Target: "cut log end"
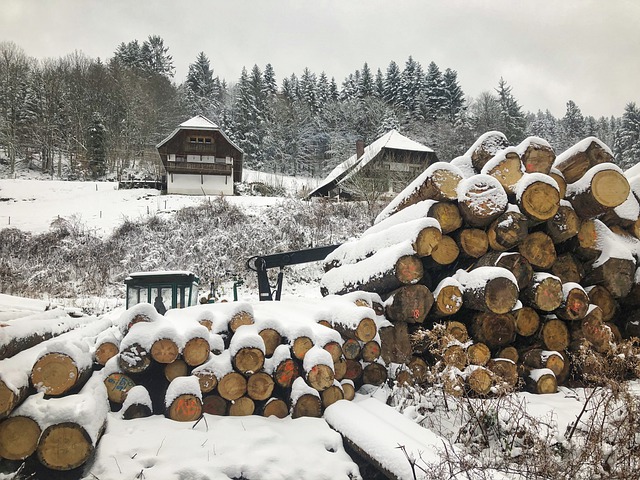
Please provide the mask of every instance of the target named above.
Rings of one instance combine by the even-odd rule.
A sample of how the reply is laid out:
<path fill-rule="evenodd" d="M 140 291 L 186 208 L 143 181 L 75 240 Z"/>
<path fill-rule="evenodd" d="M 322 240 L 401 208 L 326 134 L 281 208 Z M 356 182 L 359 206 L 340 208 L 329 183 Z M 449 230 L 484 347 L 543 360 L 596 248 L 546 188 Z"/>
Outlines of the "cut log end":
<path fill-rule="evenodd" d="M 554 186 L 549 183 L 538 181 L 532 183 L 525 189 L 520 198 L 519 205 L 522 212 L 528 217 L 536 221 L 546 221 L 552 218 L 557 212 L 560 205 L 560 198 L 558 190 Z"/>
<path fill-rule="evenodd" d="M 104 383 L 107 391 L 108 399 L 112 402 L 120 404 L 124 402 L 127 394 L 136 384 L 130 377 L 122 373 L 117 373 L 117 372 L 109 375 L 105 378 Z"/>
<path fill-rule="evenodd" d="M 229 406 L 228 414 L 231 416 L 244 416 L 253 415 L 255 408 L 255 402 L 249 397 L 244 396 L 231 402 Z"/>
<path fill-rule="evenodd" d="M 154 341 L 150 352 L 152 357 L 157 363 L 168 364 L 176 360 L 179 354 L 179 349 L 177 343 L 169 338 L 165 338 Z"/>
<path fill-rule="evenodd" d="M 185 362 L 190 366 L 199 366 L 206 362 L 210 354 L 210 343 L 205 339 L 198 336 L 187 341 L 183 349 L 182 355 Z"/>
<path fill-rule="evenodd" d="M 67 392 L 76 385 L 80 373 L 74 361 L 70 356 L 60 353 L 48 353 L 37 360 L 32 369 L 30 378 L 32 385 L 42 391 L 47 395 L 56 396 L 61 395 Z"/>
<path fill-rule="evenodd" d="M 281 399 L 274 398 L 265 404 L 262 410 L 262 416 L 266 417 L 273 416 L 281 419 L 287 417 L 289 413 L 288 407 L 285 401 Z"/>
<path fill-rule="evenodd" d="M 0 457 L 9 460 L 24 460 L 36 451 L 41 434 L 41 430 L 37 422 L 28 417 L 18 415 L 7 419 L 0 424 Z"/>
<path fill-rule="evenodd" d="M 201 417 L 202 413 L 202 402 L 198 397 L 192 394 L 182 394 L 173 400 L 167 411 L 167 417 L 173 420 L 183 422 L 195 421 Z"/>
<path fill-rule="evenodd" d="M 320 398 L 309 394 L 305 394 L 300 396 L 293 407 L 291 412 L 292 418 L 309 417 L 314 417 L 319 418 L 322 414 L 322 407 Z"/>
<path fill-rule="evenodd" d="M 44 466 L 53 470 L 58 470 L 62 471 L 71 470 L 80 466 L 85 463 L 93 451 L 94 447 L 91 439 L 85 429 L 78 425 L 69 422 L 48 426 L 42 434 L 37 450 L 38 459 Z"/>
<path fill-rule="evenodd" d="M 95 362 L 102 366 L 106 365 L 107 361 L 118 354 L 120 348 L 115 343 L 111 342 L 104 342 L 99 345 L 96 349 L 95 354 Z"/>
<path fill-rule="evenodd" d="M 238 350 L 232 358 L 232 362 L 235 369 L 242 374 L 249 374 L 260 371 L 264 364 L 264 355 L 261 349 L 250 347 L 246 347 Z"/>

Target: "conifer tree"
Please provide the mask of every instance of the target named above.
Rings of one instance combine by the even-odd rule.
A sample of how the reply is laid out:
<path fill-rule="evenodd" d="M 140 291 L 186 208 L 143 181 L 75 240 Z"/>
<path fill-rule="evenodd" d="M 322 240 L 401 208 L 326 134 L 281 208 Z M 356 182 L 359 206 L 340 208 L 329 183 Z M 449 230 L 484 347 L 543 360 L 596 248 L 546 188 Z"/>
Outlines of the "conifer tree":
<path fill-rule="evenodd" d="M 401 72 L 396 62 L 392 60 L 386 70 L 386 76 L 384 80 L 384 90 L 383 99 L 389 104 L 395 106 L 401 105 Z"/>
<path fill-rule="evenodd" d="M 579 107 L 571 100 L 569 100 L 566 105 L 566 112 L 564 116 L 560 121 L 561 129 L 561 144 L 560 146 L 562 150 L 568 148 L 584 138 L 585 134 L 585 120 Z"/>
<path fill-rule="evenodd" d="M 425 90 L 425 77 L 421 65 L 409 56 L 401 76 L 400 92 L 400 101 L 402 106 L 408 111 L 413 113 L 418 111 L 420 106 L 418 100 Z"/>
<path fill-rule="evenodd" d="M 213 71 L 210 66 L 210 61 L 204 52 L 200 52 L 197 57 L 195 62 L 189 65 L 189 68 L 185 83 L 185 87 L 187 92 L 187 97 L 191 105 L 193 113 L 208 115 L 210 110 L 218 108 L 219 88 L 213 76 Z"/>
<path fill-rule="evenodd" d="M 521 110 L 520 106 L 511 92 L 513 87 L 508 86 L 505 80 L 501 77 L 496 91 L 498 95 L 498 101 L 500 109 L 500 122 L 497 128 L 506 135 L 510 142 L 518 143 L 524 139 L 526 123 L 524 114 Z"/>
<path fill-rule="evenodd" d="M 447 68 L 443 75 L 443 82 L 445 99 L 442 111 L 445 117 L 451 124 L 455 124 L 460 121 L 466 110 L 466 104 L 463 91 L 458 82 L 457 77 L 457 71 Z"/>
<path fill-rule="evenodd" d="M 274 70 L 271 64 L 268 62 L 263 73 L 263 83 L 265 91 L 268 95 L 275 95 L 277 92 L 277 86 L 275 74 Z"/>
<path fill-rule="evenodd" d="M 308 105 L 312 112 L 316 112 L 319 107 L 317 91 L 317 82 L 315 74 L 310 71 L 309 68 L 305 67 L 299 83 L 299 95 L 301 100 Z"/>
<path fill-rule="evenodd" d="M 331 98 L 331 94 L 330 85 L 327 76 L 323 70 L 318 78 L 317 85 L 317 99 L 319 108 L 322 109 L 327 103 Z"/>
<path fill-rule="evenodd" d="M 93 120 L 88 132 L 88 140 L 87 151 L 89 168 L 92 178 L 96 179 L 103 176 L 106 172 L 106 160 L 107 156 L 106 145 L 106 129 L 104 125 L 102 116 L 97 111 L 93 115 Z"/>
<path fill-rule="evenodd" d="M 425 78 L 424 103 L 423 107 L 425 120 L 434 121 L 444 114 L 447 99 L 446 95 L 444 79 L 439 67 L 432 61 L 428 66 Z"/>
<path fill-rule="evenodd" d="M 634 102 L 629 102 L 625 107 L 620 126 L 617 130 L 617 135 L 616 148 L 618 155 L 618 163 L 622 169 L 626 169 L 636 164 L 640 159 L 640 110 Z"/>
<path fill-rule="evenodd" d="M 359 81 L 358 88 L 358 98 L 366 98 L 374 95 L 374 79 L 372 75 L 371 71 L 367 63 L 365 62 L 362 69 Z"/>
<path fill-rule="evenodd" d="M 384 77 L 380 68 L 378 68 L 376 74 L 374 82 L 374 96 L 378 98 L 383 99 L 384 95 Z"/>

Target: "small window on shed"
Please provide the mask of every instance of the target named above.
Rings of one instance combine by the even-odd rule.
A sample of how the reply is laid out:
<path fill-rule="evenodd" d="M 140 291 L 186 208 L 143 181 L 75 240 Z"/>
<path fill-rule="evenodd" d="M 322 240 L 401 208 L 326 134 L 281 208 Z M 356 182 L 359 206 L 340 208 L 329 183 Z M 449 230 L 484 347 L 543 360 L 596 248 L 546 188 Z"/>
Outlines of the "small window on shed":
<path fill-rule="evenodd" d="M 190 137 L 190 143 L 197 143 L 197 137 Z"/>
<path fill-rule="evenodd" d="M 212 139 L 210 138 L 205 138 L 204 141 L 205 144 L 209 144 L 209 146 L 212 142 Z"/>

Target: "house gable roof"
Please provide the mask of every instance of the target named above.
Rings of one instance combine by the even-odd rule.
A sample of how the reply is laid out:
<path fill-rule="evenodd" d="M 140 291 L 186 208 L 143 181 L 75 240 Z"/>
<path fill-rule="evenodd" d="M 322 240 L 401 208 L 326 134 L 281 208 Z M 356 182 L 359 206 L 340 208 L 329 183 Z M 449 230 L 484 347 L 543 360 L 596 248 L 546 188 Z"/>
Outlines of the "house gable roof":
<path fill-rule="evenodd" d="M 155 147 L 159 149 L 175 136 L 180 130 L 201 130 L 216 131 L 220 133 L 227 142 L 240 152 L 244 153 L 242 149 L 236 144 L 221 130 L 219 126 L 209 119 L 202 115 L 197 115 L 182 123 L 168 136 Z"/>
<path fill-rule="evenodd" d="M 391 130 L 382 136 L 369 145 L 365 147 L 363 155 L 358 158 L 356 154 L 334 168 L 315 190 L 310 193 L 309 197 L 316 195 L 322 195 L 354 175 L 369 163 L 384 149 L 388 149 L 423 152 L 434 152 L 434 150 L 401 134 L 395 130 Z"/>

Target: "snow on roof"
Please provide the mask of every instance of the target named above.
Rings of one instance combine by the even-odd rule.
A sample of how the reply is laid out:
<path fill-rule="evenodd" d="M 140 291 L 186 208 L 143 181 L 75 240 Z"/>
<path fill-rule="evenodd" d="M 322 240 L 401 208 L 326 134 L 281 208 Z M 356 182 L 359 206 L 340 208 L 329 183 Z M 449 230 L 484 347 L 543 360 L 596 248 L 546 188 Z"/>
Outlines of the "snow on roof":
<path fill-rule="evenodd" d="M 358 158 L 356 153 L 350 157 L 345 161 L 334 168 L 318 187 L 309 194 L 310 197 L 320 193 L 324 189 L 335 182 L 334 186 L 346 180 L 366 166 L 372 160 L 384 149 L 404 150 L 408 151 L 427 152 L 435 152 L 432 149 L 401 134 L 395 130 L 391 130 L 364 148 L 364 154 Z"/>
<path fill-rule="evenodd" d="M 158 144 L 156 146 L 157 150 L 171 139 L 181 130 L 193 129 L 198 130 L 218 131 L 223 137 L 230 144 L 241 153 L 244 153 L 242 149 L 237 145 L 222 131 L 218 125 L 202 115 L 196 115 L 196 116 L 180 124 L 174 131 Z"/>
<path fill-rule="evenodd" d="M 206 129 L 219 129 L 219 126 L 207 118 L 202 115 L 198 115 L 186 121 L 179 125 L 183 128 Z"/>

